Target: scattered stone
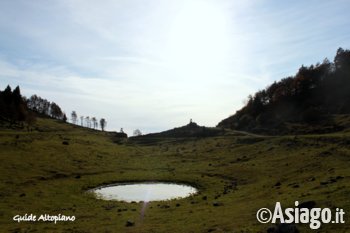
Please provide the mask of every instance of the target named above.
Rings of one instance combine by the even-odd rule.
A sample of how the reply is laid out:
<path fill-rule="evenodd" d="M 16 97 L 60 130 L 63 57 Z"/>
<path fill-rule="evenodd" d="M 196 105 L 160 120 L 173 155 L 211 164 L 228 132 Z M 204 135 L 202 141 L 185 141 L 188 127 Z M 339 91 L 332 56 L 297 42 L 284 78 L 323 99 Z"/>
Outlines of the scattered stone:
<path fill-rule="evenodd" d="M 311 209 L 315 207 L 316 206 L 316 202 L 314 201 L 305 201 L 307 202 L 303 202 L 299 204 L 299 208 L 304 208 Z"/>
<path fill-rule="evenodd" d="M 295 188 L 299 188 L 300 187 L 299 184 L 296 184 L 291 187 Z"/>
<path fill-rule="evenodd" d="M 179 207 L 181 205 L 178 203 L 177 202 L 176 207 Z"/>
<path fill-rule="evenodd" d="M 307 181 L 312 182 L 310 181 L 315 181 L 315 177 L 310 177 Z"/>
<path fill-rule="evenodd" d="M 207 196 L 203 196 L 202 199 L 203 200 L 207 200 Z"/>
<path fill-rule="evenodd" d="M 281 182 L 278 182 L 273 186 L 277 187 L 281 186 Z"/>
<path fill-rule="evenodd" d="M 170 208 L 170 206 L 166 204 L 163 205 L 159 208 L 164 208 L 165 209 Z"/>
<path fill-rule="evenodd" d="M 275 232 L 275 228 L 276 227 L 272 226 L 267 229 L 267 233 L 274 233 Z"/>
<path fill-rule="evenodd" d="M 42 176 L 41 177 L 40 175 L 39 180 L 47 180 L 47 178 Z"/>
<path fill-rule="evenodd" d="M 267 229 L 267 233 L 300 233 L 296 226 L 292 224 L 277 224 L 276 226 L 272 226 Z"/>
<path fill-rule="evenodd" d="M 27 195 L 24 193 L 23 193 L 19 195 L 19 197 L 23 197 Z"/>
<path fill-rule="evenodd" d="M 62 144 L 65 145 L 69 145 L 69 142 L 67 141 L 63 141 Z"/>
<path fill-rule="evenodd" d="M 337 182 L 337 179 L 332 177 L 330 177 L 328 183 L 333 183 Z"/>
<path fill-rule="evenodd" d="M 213 202 L 213 206 L 218 207 L 218 206 L 222 206 L 223 204 L 219 202 Z"/>
<path fill-rule="evenodd" d="M 66 174 L 60 173 L 58 173 L 56 174 L 51 178 L 57 179 L 66 178 L 69 176 Z"/>
<path fill-rule="evenodd" d="M 135 225 L 134 221 L 128 220 L 127 221 L 125 226 L 127 227 L 131 227 Z"/>
<path fill-rule="evenodd" d="M 323 157 L 328 156 L 333 154 L 329 151 L 326 151 L 322 152 L 318 155 Z"/>
<path fill-rule="evenodd" d="M 344 177 L 342 176 L 337 176 L 336 178 L 337 180 L 344 179 Z"/>
<path fill-rule="evenodd" d="M 115 205 L 106 205 L 102 207 L 106 208 L 104 209 L 106 210 L 110 210 L 116 207 Z"/>
<path fill-rule="evenodd" d="M 80 179 L 82 177 L 80 175 L 76 175 L 75 177 L 76 179 Z"/>

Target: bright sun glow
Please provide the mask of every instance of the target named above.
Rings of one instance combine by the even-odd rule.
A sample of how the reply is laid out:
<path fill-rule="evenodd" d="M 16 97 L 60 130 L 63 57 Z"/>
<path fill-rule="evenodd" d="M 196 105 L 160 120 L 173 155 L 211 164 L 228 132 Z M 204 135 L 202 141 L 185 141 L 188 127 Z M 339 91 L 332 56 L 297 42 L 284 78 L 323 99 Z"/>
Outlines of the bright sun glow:
<path fill-rule="evenodd" d="M 181 77 L 201 78 L 213 75 L 220 70 L 227 59 L 229 48 L 228 33 L 227 29 L 228 27 L 225 12 L 212 2 L 196 1 L 189 1 L 184 3 L 185 4 L 174 20 L 172 27 L 170 29 L 170 35 L 168 49 L 166 52 L 169 64 L 176 70 L 178 76 Z"/>

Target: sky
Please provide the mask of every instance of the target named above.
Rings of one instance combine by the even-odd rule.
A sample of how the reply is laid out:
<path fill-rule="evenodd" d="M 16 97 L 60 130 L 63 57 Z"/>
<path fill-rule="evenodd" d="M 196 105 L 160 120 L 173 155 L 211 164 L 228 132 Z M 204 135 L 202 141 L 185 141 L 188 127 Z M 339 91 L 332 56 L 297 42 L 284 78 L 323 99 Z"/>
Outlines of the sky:
<path fill-rule="evenodd" d="M 295 74 L 301 65 L 309 66 L 327 58 L 332 61 L 338 48 L 350 49 L 350 2 L 346 0 L 279 1 L 275 0 L 46 0 L 0 0 L 0 89 L 3 90 L 9 83 L 13 88 L 19 84 L 23 95 L 30 97 L 33 93 L 60 105 L 69 118 L 73 109 L 80 115 L 107 119 L 107 130 L 119 131 L 122 127 L 130 136 L 136 128 L 143 133 L 158 132 L 187 124 L 191 119 L 200 125 L 213 126 L 242 107 L 248 95 L 264 88 L 275 81 Z"/>

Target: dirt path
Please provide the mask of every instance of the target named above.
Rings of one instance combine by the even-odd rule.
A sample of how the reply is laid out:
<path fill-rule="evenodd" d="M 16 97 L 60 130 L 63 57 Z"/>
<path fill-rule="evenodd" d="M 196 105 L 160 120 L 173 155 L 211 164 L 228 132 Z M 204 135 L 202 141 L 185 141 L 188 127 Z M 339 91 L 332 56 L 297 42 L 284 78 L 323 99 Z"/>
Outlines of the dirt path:
<path fill-rule="evenodd" d="M 249 132 L 236 130 L 233 130 L 230 132 L 235 133 L 241 134 L 254 137 L 274 137 L 276 136 L 265 135 L 257 134 Z"/>

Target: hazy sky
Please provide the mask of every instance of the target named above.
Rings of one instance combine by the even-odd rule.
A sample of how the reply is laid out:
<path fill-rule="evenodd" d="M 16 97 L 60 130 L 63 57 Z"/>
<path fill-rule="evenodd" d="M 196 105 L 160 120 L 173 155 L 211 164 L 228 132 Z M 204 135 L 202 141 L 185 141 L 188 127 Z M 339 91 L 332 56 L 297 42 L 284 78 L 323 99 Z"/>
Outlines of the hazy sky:
<path fill-rule="evenodd" d="M 37 94 L 60 105 L 69 117 L 72 110 L 76 110 L 79 115 L 105 117 L 108 123 L 107 130 L 118 130 L 122 127 L 130 134 L 136 127 L 145 133 L 160 131 L 187 124 L 191 118 L 200 125 L 214 126 L 221 120 L 241 108 L 246 97 L 274 81 L 294 74 L 301 65 L 312 65 L 327 57 L 332 61 L 338 47 L 350 49 L 350 0 L 270 1 L 262 0 L 107 0 L 0 0 L 0 90 L 8 84 L 12 86 L 20 85 L 23 95 Z"/>

